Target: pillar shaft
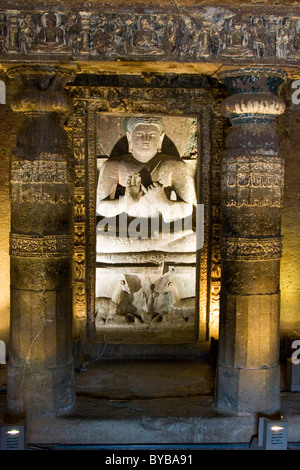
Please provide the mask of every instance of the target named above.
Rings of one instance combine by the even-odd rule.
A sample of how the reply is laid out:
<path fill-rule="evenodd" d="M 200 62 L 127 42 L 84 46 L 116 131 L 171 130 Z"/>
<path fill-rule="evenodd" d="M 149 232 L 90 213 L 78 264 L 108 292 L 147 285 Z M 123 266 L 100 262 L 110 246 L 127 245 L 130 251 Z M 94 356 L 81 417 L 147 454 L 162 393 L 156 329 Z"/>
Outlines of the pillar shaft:
<path fill-rule="evenodd" d="M 8 414 L 22 415 L 37 411 L 59 414 L 69 409 L 74 403 L 74 373 L 72 353 L 72 309 L 73 181 L 72 156 L 68 147 L 68 141 L 62 123 L 62 118 L 69 109 L 69 103 L 63 92 L 64 85 L 72 78 L 69 71 L 38 68 L 20 67 L 9 71 L 20 82 L 21 92 L 14 100 L 12 107 L 14 111 L 24 113 L 24 123 L 17 136 L 17 143 L 11 162 L 11 227 L 10 244 L 11 266 L 11 312 L 10 347 L 8 369 Z"/>
<path fill-rule="evenodd" d="M 222 113 L 231 120 L 232 128 L 226 142 L 227 149 L 222 163 L 222 251 L 221 308 L 218 367 L 216 393 L 216 402 L 219 410 L 237 413 L 276 413 L 280 408 L 279 331 L 279 315 L 280 301 L 279 276 L 281 249 L 281 212 L 284 170 L 282 158 L 279 154 L 276 133 L 273 127 L 275 117 L 284 112 L 284 102 L 276 94 L 277 88 L 284 81 L 281 72 L 256 69 L 246 72 L 240 71 L 231 71 L 224 74 L 223 79 L 232 95 L 222 102 Z"/>

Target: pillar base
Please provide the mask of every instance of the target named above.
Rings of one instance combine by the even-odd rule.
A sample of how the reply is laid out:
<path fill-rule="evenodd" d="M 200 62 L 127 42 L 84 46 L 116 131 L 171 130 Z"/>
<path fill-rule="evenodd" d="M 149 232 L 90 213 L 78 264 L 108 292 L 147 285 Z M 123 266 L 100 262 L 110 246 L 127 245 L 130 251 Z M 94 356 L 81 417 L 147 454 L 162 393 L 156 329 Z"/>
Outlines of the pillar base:
<path fill-rule="evenodd" d="M 73 361 L 62 366 L 45 369 L 42 367 L 26 365 L 21 366 L 11 365 L 8 368 L 8 375 L 7 380 L 8 390 L 7 411 L 8 415 L 17 416 L 23 416 L 40 411 L 44 414 L 49 415 L 60 416 L 71 410 L 75 402 L 74 381 L 74 367 Z"/>
<path fill-rule="evenodd" d="M 215 401 L 218 411 L 226 413 L 231 413 L 244 415 L 260 413 L 267 415 L 272 415 L 280 412 L 280 365 L 271 368 L 261 369 L 245 369 L 228 367 L 220 364 L 218 366 L 217 385 L 216 389 L 217 393 Z"/>

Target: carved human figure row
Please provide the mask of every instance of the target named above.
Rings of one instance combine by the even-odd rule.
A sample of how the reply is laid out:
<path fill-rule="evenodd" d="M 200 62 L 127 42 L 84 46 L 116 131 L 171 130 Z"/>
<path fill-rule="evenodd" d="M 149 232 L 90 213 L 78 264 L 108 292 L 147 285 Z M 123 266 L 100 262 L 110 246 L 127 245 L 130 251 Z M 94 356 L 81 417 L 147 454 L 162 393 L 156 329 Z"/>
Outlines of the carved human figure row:
<path fill-rule="evenodd" d="M 76 55 L 84 52 L 96 57 L 149 56 L 168 57 L 168 56 L 193 60 L 205 57 L 216 57 L 248 59 L 253 58 L 265 59 L 275 56 L 280 59 L 298 59 L 300 55 L 300 17 L 270 17 L 256 16 L 246 17 L 234 15 L 227 17 L 223 16 L 222 21 L 216 21 L 209 18 L 187 15 L 183 16 L 158 14 L 153 15 L 141 14 L 123 14 L 107 13 L 95 14 L 61 13 L 52 11 L 40 13 L 0 13 L 0 53 L 17 51 L 23 54 L 42 52 L 47 53 L 72 53 Z"/>

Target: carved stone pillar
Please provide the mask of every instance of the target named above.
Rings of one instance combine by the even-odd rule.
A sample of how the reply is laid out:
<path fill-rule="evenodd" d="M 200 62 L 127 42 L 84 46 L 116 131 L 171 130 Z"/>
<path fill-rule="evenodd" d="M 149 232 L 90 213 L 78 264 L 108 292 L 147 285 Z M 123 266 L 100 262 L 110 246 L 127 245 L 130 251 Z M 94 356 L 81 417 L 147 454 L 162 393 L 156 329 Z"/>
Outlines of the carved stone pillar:
<path fill-rule="evenodd" d="M 276 413 L 280 407 L 279 330 L 279 315 L 280 303 L 279 276 L 281 249 L 281 213 L 284 171 L 283 160 L 279 154 L 276 134 L 273 124 L 275 117 L 284 112 L 285 105 L 282 99 L 276 95 L 279 85 L 284 81 L 284 74 L 279 71 L 258 69 L 242 70 L 236 71 L 228 71 L 220 77 L 232 94 L 222 102 L 222 113 L 231 120 L 232 128 L 226 143 L 227 150 L 222 163 L 222 245 L 221 251 L 222 263 L 220 328 L 216 394 L 216 405 L 220 411 L 239 413 Z"/>
<path fill-rule="evenodd" d="M 10 347 L 8 369 L 8 414 L 21 415 L 40 410 L 56 414 L 62 413 L 70 408 L 74 401 L 74 373 L 72 353 L 72 309 L 73 185 L 72 157 L 61 119 L 69 110 L 69 102 L 63 91 L 64 86 L 72 79 L 72 71 L 50 68 L 17 67 L 7 71 L 21 84 L 21 93 L 15 97 L 12 108 L 15 112 L 24 113 L 24 123 L 17 136 L 17 144 L 11 162 L 11 229 L 10 244 L 11 266 L 11 312 Z"/>

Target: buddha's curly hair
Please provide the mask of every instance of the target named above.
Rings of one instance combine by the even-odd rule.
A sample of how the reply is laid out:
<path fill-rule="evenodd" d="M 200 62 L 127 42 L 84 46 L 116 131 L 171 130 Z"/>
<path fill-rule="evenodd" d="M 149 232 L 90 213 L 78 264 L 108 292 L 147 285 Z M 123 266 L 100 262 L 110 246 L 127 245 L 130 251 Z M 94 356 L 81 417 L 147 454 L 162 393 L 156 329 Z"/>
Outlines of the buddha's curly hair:
<path fill-rule="evenodd" d="M 124 130 L 129 132 L 131 133 L 135 127 L 139 124 L 150 124 L 154 125 L 158 127 L 161 134 L 163 127 L 162 122 L 162 118 L 153 116 L 137 116 L 135 117 L 130 117 L 125 119 L 124 122 Z"/>

